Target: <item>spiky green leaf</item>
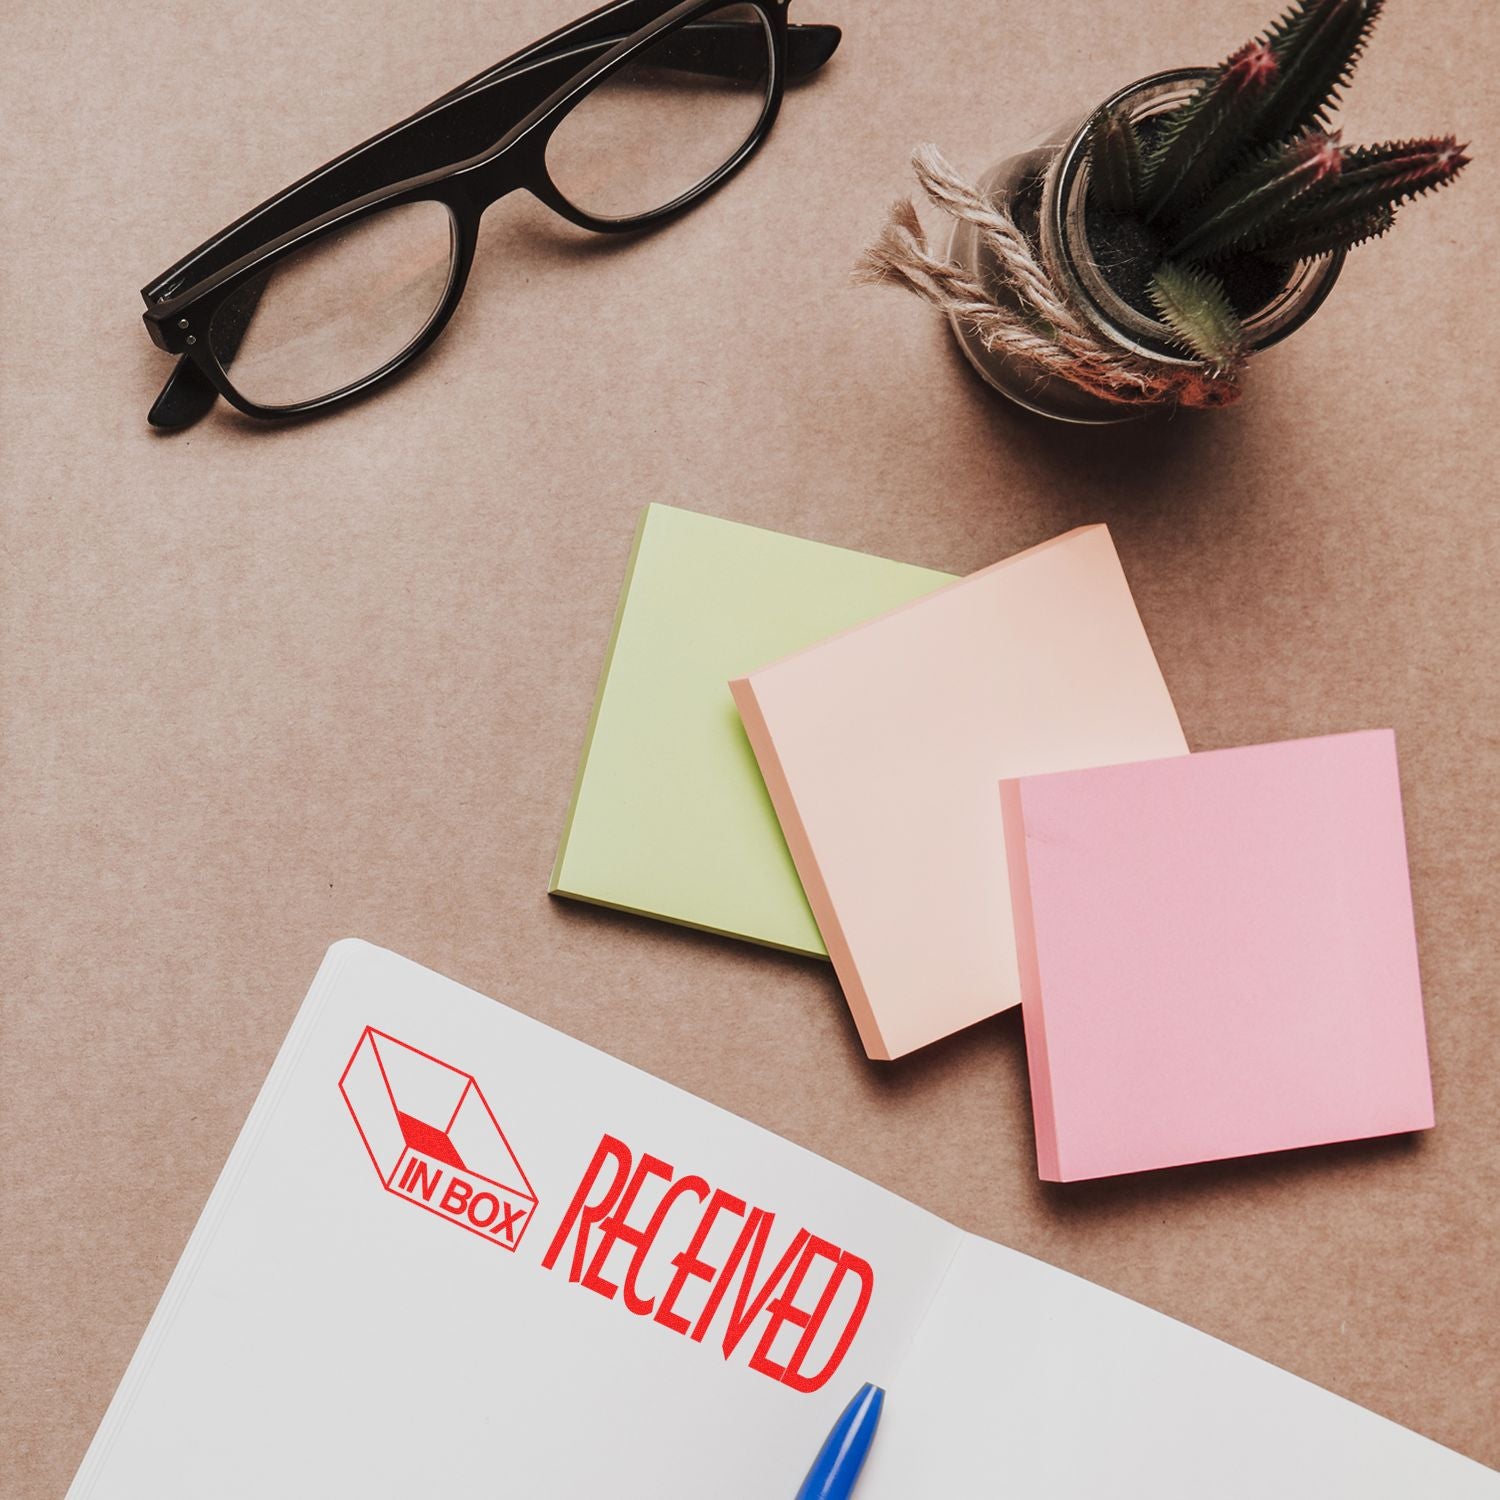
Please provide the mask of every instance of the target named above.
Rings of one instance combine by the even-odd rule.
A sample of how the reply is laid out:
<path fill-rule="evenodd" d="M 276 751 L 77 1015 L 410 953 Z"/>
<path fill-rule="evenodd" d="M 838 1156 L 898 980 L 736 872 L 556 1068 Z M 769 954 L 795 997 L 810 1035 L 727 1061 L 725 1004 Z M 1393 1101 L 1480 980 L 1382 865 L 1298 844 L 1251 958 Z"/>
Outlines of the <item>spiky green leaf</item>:
<path fill-rule="evenodd" d="M 1322 184 L 1289 217 L 1289 222 L 1296 223 L 1315 218 L 1325 221 L 1332 216 L 1344 217 L 1384 207 L 1392 208 L 1452 181 L 1470 161 L 1463 147 L 1451 136 L 1379 144 L 1375 146 L 1343 149 L 1340 173 Z"/>
<path fill-rule="evenodd" d="M 1161 319 L 1177 341 L 1217 375 L 1232 373 L 1245 359 L 1246 341 L 1244 330 L 1219 279 L 1202 269 L 1167 261 L 1158 268 L 1148 291 Z"/>
<path fill-rule="evenodd" d="M 1263 241 L 1265 226 L 1283 218 L 1288 210 L 1316 186 L 1338 175 L 1343 160 L 1336 138 L 1315 131 L 1287 145 L 1271 148 L 1224 182 L 1208 199 L 1168 253 L 1175 258 L 1200 260 Z"/>
<path fill-rule="evenodd" d="M 1242 153 L 1279 68 L 1272 50 L 1263 42 L 1253 42 L 1236 52 L 1203 83 L 1187 102 L 1166 116 L 1157 146 L 1148 159 L 1144 207 L 1147 220 L 1162 219 L 1170 223 L 1206 193 L 1226 164 Z"/>
<path fill-rule="evenodd" d="M 1385 0 L 1300 0 L 1269 29 L 1264 42 L 1277 60 L 1277 76 L 1265 98 L 1254 126 L 1254 141 L 1268 145 L 1326 125 L 1330 112 L 1360 61 Z"/>
<path fill-rule="evenodd" d="M 1385 234 L 1394 224 L 1396 211 L 1387 207 L 1343 217 L 1334 216 L 1323 220 L 1312 219 L 1299 227 L 1290 227 L 1268 241 L 1259 252 L 1268 259 L 1289 263 L 1316 258 L 1338 250 L 1347 251 L 1359 244 Z"/>
<path fill-rule="evenodd" d="M 1135 127 L 1126 111 L 1118 108 L 1101 116 L 1094 126 L 1089 147 L 1089 177 L 1091 200 L 1099 209 L 1126 216 L 1137 211 L 1141 191 L 1142 163 L 1140 142 Z"/>

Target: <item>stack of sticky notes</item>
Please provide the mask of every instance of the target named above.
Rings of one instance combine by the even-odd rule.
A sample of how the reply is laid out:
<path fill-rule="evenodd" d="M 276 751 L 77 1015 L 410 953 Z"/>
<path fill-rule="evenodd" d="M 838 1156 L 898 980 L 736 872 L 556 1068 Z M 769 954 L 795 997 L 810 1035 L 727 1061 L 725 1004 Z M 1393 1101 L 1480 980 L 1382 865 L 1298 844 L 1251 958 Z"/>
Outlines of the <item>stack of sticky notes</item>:
<path fill-rule="evenodd" d="M 1191 755 L 1106 527 L 1082 527 L 962 579 L 655 505 L 641 521 L 553 882 L 553 892 L 832 959 L 867 1053 L 892 1060 L 1022 1002 L 1042 1176 L 1070 1180 L 1424 1128 L 1433 1120 L 1393 736 L 1384 731 Z"/>

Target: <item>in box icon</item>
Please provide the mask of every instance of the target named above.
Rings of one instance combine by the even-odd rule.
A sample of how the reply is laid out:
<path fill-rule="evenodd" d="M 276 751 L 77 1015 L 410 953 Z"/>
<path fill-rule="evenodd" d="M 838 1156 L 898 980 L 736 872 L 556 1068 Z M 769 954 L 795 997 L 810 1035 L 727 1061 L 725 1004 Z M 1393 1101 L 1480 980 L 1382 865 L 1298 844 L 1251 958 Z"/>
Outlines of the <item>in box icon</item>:
<path fill-rule="evenodd" d="M 340 1079 L 340 1087 L 383 1188 L 503 1248 L 515 1251 L 537 1205 L 537 1197 L 474 1077 L 380 1031 L 366 1027 Z"/>

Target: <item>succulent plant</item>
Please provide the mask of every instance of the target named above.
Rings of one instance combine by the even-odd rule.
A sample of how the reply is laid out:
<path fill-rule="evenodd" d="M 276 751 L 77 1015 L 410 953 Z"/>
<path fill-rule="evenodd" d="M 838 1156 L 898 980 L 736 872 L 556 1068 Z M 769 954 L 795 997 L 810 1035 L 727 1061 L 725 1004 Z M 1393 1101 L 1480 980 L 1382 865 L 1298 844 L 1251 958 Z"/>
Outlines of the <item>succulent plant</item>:
<path fill-rule="evenodd" d="M 1098 256 L 1101 270 L 1128 299 L 1155 313 L 1181 346 L 1216 372 L 1231 372 L 1244 359 L 1248 344 L 1241 317 L 1277 288 L 1295 263 L 1349 248 L 1387 232 L 1401 204 L 1453 180 L 1469 159 L 1453 135 L 1363 147 L 1346 147 L 1329 119 L 1370 38 L 1385 0 L 1299 0 L 1260 37 L 1239 49 L 1209 75 L 1184 103 L 1164 114 L 1137 120 L 1128 103 L 1100 114 L 1088 142 L 1089 237 L 1110 250 Z"/>

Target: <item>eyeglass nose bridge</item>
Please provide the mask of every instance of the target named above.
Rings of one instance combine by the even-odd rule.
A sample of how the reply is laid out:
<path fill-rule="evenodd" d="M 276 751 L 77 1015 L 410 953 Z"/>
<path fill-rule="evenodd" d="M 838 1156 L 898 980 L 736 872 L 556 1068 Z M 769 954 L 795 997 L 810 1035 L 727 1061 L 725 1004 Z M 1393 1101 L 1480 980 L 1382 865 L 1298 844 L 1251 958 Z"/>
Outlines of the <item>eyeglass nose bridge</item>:
<path fill-rule="evenodd" d="M 478 161 L 456 173 L 445 185 L 451 194 L 450 206 L 458 217 L 476 223 L 489 208 L 519 189 L 532 188 L 546 176 L 544 163 L 545 141 L 525 138 L 491 157 Z"/>

